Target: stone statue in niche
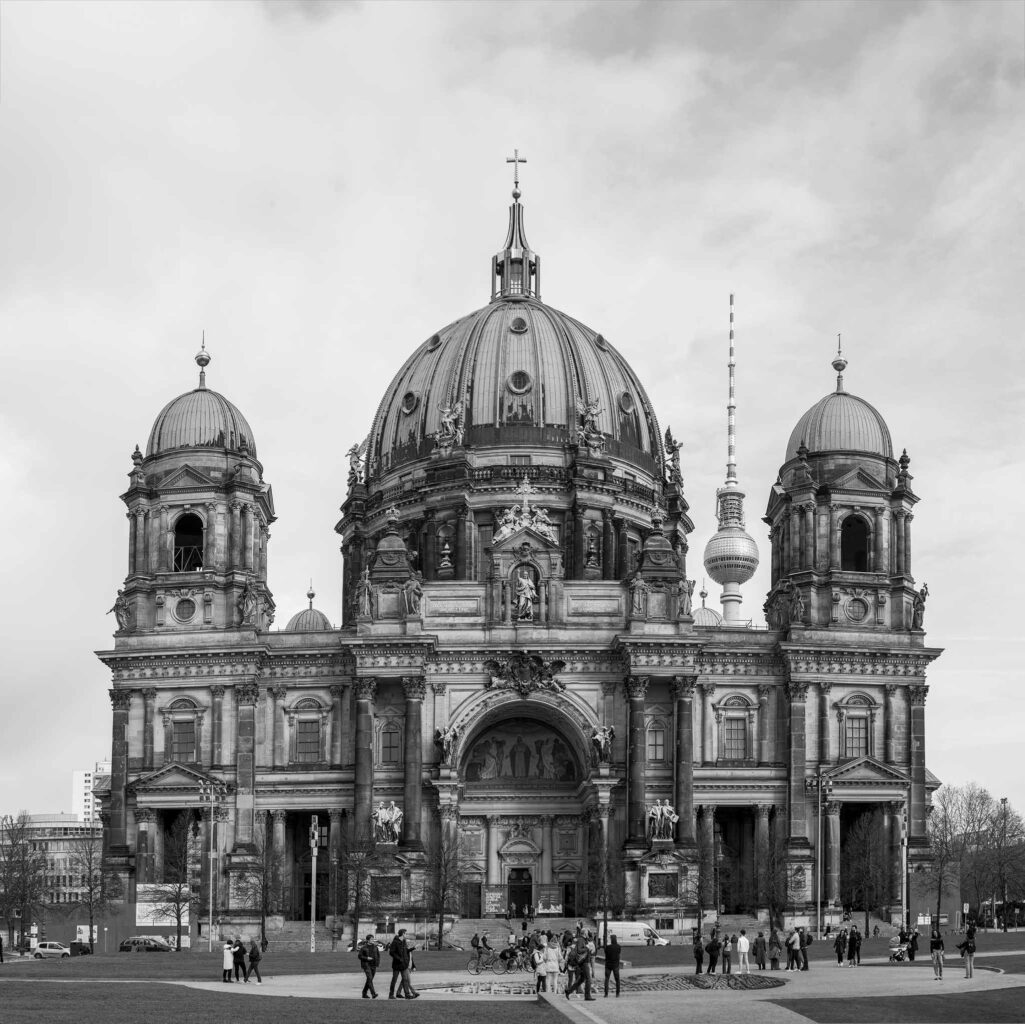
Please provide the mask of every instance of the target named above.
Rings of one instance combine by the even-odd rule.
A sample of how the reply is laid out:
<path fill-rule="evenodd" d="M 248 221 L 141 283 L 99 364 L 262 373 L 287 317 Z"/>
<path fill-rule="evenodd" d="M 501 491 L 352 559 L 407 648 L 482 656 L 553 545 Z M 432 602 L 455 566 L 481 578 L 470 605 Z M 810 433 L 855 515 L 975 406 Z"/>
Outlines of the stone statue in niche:
<path fill-rule="evenodd" d="M 629 584 L 631 600 L 631 614 L 637 616 L 643 616 L 646 612 L 646 598 L 650 588 L 644 579 L 639 575 L 634 575 Z"/>
<path fill-rule="evenodd" d="M 688 618 L 692 616 L 692 601 L 695 584 L 695 580 L 681 580 L 679 584 L 678 596 L 679 604 L 679 609 L 678 616 L 681 618 Z"/>
<path fill-rule="evenodd" d="M 929 594 L 927 583 L 923 583 L 922 587 L 919 591 L 915 592 L 911 610 L 911 619 L 910 628 L 914 630 L 923 630 L 925 607 L 927 598 Z"/>
<path fill-rule="evenodd" d="M 790 595 L 789 604 L 789 621 L 793 624 L 803 624 L 805 613 L 805 602 L 800 589 L 795 587 Z"/>
<path fill-rule="evenodd" d="M 258 601 L 256 590 L 251 575 L 246 581 L 237 601 L 237 607 L 240 613 L 242 625 L 253 625 Z"/>
<path fill-rule="evenodd" d="M 649 838 L 653 840 L 671 840 L 674 827 L 679 817 L 667 799 L 663 801 L 656 800 L 655 805 L 648 810 L 648 826 Z"/>
<path fill-rule="evenodd" d="M 392 800 L 387 809 L 382 800 L 371 816 L 374 829 L 374 837 L 377 842 L 386 843 L 398 843 L 400 836 L 403 813 Z"/>
<path fill-rule="evenodd" d="M 515 586 L 516 606 L 516 618 L 521 621 L 529 621 L 533 619 L 534 609 L 534 603 L 537 598 L 537 590 L 530 572 L 521 568 L 517 574 Z"/>
<path fill-rule="evenodd" d="M 590 455 L 597 456 L 604 454 L 606 442 L 597 422 L 597 417 L 601 410 L 601 399 L 596 399 L 586 402 L 576 395 L 576 408 L 581 421 L 578 427 L 578 443 L 582 446 L 587 448 Z"/>
<path fill-rule="evenodd" d="M 458 734 L 458 727 L 449 725 L 444 728 L 436 730 L 434 743 L 441 749 L 442 755 L 443 763 L 449 763 Z"/>
<path fill-rule="evenodd" d="M 134 618 L 131 606 L 126 598 L 122 589 L 119 589 L 113 606 L 106 614 L 114 613 L 117 624 L 118 631 L 129 631 L 132 627 Z"/>
<path fill-rule="evenodd" d="M 369 567 L 365 567 L 357 584 L 355 596 L 355 604 L 357 616 L 369 618 L 373 618 L 373 588 L 370 582 L 370 574 Z"/>
<path fill-rule="evenodd" d="M 457 401 L 448 405 L 442 406 L 439 411 L 440 419 L 440 429 L 433 435 L 438 449 L 447 453 L 451 448 L 462 444 L 464 432 L 462 425 L 463 401 Z"/>
<path fill-rule="evenodd" d="M 423 595 L 422 574 L 416 571 L 403 586 L 403 593 L 406 615 L 420 615 Z"/>
<path fill-rule="evenodd" d="M 615 735 L 615 729 L 611 726 L 602 726 L 594 729 L 592 736 L 592 743 L 594 744 L 599 762 L 606 763 L 612 761 L 612 745 Z"/>

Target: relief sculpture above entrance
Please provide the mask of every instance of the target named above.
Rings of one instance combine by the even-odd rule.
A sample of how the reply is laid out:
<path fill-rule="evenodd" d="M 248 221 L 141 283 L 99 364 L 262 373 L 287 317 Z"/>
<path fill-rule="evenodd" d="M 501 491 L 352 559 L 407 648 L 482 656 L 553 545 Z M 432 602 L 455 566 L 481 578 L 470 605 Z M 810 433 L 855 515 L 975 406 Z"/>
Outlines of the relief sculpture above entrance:
<path fill-rule="evenodd" d="M 561 735 L 554 730 L 533 720 L 517 718 L 505 721 L 487 732 L 473 745 L 466 762 L 465 775 L 467 782 L 510 781 L 525 783 L 542 782 L 546 783 L 575 781 L 579 775 L 569 747 Z"/>

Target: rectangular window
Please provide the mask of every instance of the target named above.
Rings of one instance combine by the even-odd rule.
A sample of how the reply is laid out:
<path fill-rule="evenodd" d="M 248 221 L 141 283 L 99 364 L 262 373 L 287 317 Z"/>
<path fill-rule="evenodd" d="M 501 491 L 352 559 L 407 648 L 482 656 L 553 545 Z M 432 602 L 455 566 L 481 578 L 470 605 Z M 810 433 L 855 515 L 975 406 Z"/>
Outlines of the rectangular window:
<path fill-rule="evenodd" d="M 509 458 L 509 464 L 515 466 L 530 466 L 531 464 L 532 456 L 528 455 L 511 455 Z"/>
<path fill-rule="evenodd" d="M 678 894 L 678 878 L 676 874 L 661 873 L 648 875 L 648 889 L 650 898 L 676 898 Z"/>
<path fill-rule="evenodd" d="M 185 721 L 176 721 L 172 723 L 172 760 L 182 762 L 190 762 L 196 760 L 196 736 L 194 720 L 190 719 Z"/>
<path fill-rule="evenodd" d="M 398 763 L 399 757 L 399 734 L 397 729 L 389 728 L 383 731 L 381 737 L 381 762 L 384 764 L 394 764 Z"/>
<path fill-rule="evenodd" d="M 296 761 L 300 763 L 314 763 L 320 760 L 320 720 L 301 720 L 296 722 Z"/>
<path fill-rule="evenodd" d="M 868 755 L 868 718 L 863 716 L 847 717 L 845 726 L 846 740 L 846 756 L 851 757 L 860 757 Z"/>
<path fill-rule="evenodd" d="M 737 716 L 725 718 L 724 727 L 724 755 L 726 760 L 744 760 L 747 756 L 746 740 L 747 732 L 747 719 Z"/>
<path fill-rule="evenodd" d="M 666 734 L 664 729 L 652 727 L 648 731 L 648 741 L 647 756 L 649 762 L 663 762 L 666 756 L 665 749 Z"/>

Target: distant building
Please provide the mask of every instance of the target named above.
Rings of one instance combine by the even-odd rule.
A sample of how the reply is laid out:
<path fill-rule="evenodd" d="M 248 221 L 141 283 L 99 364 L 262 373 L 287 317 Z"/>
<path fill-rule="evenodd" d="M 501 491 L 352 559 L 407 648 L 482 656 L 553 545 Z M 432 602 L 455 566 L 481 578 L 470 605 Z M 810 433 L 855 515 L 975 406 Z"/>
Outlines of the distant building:
<path fill-rule="evenodd" d="M 95 762 L 94 770 L 78 770 L 73 772 L 71 812 L 84 822 L 99 822 L 99 807 L 93 796 L 93 785 L 98 776 L 109 775 L 111 770 L 111 761 Z"/>
<path fill-rule="evenodd" d="M 43 902 L 52 905 L 77 903 L 87 898 L 84 890 L 81 867 L 76 867 L 77 844 L 86 839 L 100 840 L 102 836 L 102 826 L 98 819 L 93 822 L 85 822 L 75 814 L 50 814 L 28 815 L 29 837 L 34 849 L 43 853 L 46 859 L 44 883 Z"/>

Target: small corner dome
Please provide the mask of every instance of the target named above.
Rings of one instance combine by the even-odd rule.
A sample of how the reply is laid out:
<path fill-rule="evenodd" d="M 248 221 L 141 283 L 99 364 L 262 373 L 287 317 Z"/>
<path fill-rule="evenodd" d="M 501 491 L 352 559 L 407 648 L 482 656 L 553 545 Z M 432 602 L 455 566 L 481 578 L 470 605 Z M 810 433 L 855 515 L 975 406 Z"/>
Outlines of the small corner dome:
<path fill-rule="evenodd" d="M 693 617 L 695 626 L 717 627 L 722 625 L 723 621 L 722 615 L 712 609 L 703 605 L 693 611 Z"/>
<path fill-rule="evenodd" d="M 792 432 L 787 446 L 786 461 L 797 458 L 802 441 L 810 453 L 845 451 L 866 453 L 893 459 L 893 449 L 890 432 L 881 414 L 867 401 L 845 391 L 839 390 L 825 396 L 803 415 Z"/>
<path fill-rule="evenodd" d="M 286 631 L 293 632 L 314 632 L 331 631 L 333 627 L 326 614 L 314 608 L 310 607 L 304 609 L 292 616 L 286 627 Z"/>
<path fill-rule="evenodd" d="M 229 401 L 220 394 L 202 386 L 179 396 L 167 404 L 156 418 L 147 443 L 146 457 L 151 457 L 180 448 L 214 448 L 240 452 L 244 446 L 247 454 L 253 458 L 258 457 L 252 430 L 242 413 Z"/>

